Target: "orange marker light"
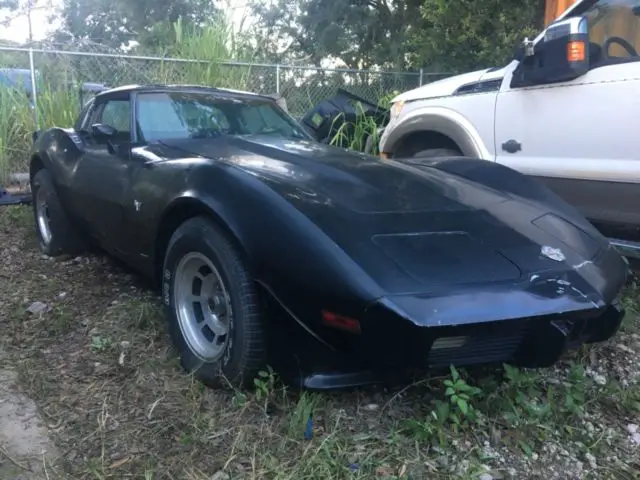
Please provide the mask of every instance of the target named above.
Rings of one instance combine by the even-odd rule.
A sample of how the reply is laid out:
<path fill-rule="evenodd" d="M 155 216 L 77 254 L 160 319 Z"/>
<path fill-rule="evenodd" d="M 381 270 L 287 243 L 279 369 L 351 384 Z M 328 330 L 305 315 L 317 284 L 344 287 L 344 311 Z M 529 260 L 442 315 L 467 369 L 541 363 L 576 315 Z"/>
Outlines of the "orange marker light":
<path fill-rule="evenodd" d="M 575 62 L 584 61 L 586 57 L 585 54 L 585 43 L 582 41 L 574 41 L 569 43 L 568 42 L 567 51 L 567 60 L 570 62 Z"/>

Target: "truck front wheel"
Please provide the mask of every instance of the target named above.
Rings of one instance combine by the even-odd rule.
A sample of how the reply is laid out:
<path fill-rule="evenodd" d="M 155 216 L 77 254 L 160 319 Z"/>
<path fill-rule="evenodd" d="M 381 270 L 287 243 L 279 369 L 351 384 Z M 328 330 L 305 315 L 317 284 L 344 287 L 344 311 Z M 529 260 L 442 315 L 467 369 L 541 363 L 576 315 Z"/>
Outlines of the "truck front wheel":
<path fill-rule="evenodd" d="M 432 158 L 441 157 L 463 157 L 464 155 L 460 152 L 456 150 L 448 148 L 435 148 L 431 149 L 427 149 L 421 150 L 413 154 L 412 157 Z"/>

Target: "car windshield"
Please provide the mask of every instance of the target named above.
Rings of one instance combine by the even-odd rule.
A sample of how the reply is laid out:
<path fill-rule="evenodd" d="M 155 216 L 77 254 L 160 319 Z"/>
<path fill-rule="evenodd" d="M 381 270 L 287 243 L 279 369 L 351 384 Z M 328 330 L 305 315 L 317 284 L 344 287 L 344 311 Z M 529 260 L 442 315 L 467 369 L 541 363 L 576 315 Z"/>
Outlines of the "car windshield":
<path fill-rule="evenodd" d="M 153 93 L 142 93 L 137 96 L 137 124 L 139 135 L 147 142 L 160 140 L 216 137 L 222 135 L 242 136 L 247 135 L 276 135 L 287 138 L 309 138 L 300 127 L 270 100 L 258 98 L 254 99 L 238 98 L 211 93 L 189 92 L 155 92 Z"/>

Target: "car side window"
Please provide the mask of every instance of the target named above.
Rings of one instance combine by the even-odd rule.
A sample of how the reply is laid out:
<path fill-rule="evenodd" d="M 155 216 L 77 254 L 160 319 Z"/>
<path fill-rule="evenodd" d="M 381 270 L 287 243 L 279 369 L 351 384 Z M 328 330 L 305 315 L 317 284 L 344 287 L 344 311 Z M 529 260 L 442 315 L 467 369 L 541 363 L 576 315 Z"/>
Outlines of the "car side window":
<path fill-rule="evenodd" d="M 270 126 L 282 124 L 282 119 L 274 108 L 266 105 L 259 105 L 258 107 L 252 106 L 248 108 L 242 108 L 240 111 L 240 120 L 246 130 L 254 134 L 262 132 Z"/>
<path fill-rule="evenodd" d="M 91 120 L 95 111 L 95 100 L 93 99 L 86 103 L 84 107 L 79 116 L 78 121 L 76 125 L 76 130 L 80 131 L 89 132 L 91 125 Z"/>
<path fill-rule="evenodd" d="M 597 67 L 614 64 L 640 60 L 639 52 L 640 48 L 640 0 L 601 0 L 585 13 L 589 23 L 589 38 L 591 45 L 591 62 L 593 67 Z"/>
<path fill-rule="evenodd" d="M 252 108 L 244 108 L 240 110 L 240 114 L 239 119 L 242 123 L 244 127 L 248 132 L 252 133 L 258 133 L 263 128 L 264 122 L 259 113 L 258 109 Z"/>
<path fill-rule="evenodd" d="M 266 125 L 275 124 L 282 122 L 282 120 L 275 109 L 266 106 L 266 105 L 262 105 L 259 107 L 259 111 L 262 118 Z"/>
<path fill-rule="evenodd" d="M 115 128 L 118 132 L 118 134 L 126 134 L 130 137 L 130 117 L 131 109 L 129 100 L 112 100 L 106 102 L 100 113 L 96 123 L 100 123 L 108 125 Z"/>
<path fill-rule="evenodd" d="M 128 94 L 127 97 L 100 99 L 95 100 L 83 122 L 82 130 L 86 132 L 85 142 L 94 143 L 97 141 L 93 138 L 92 125 L 98 124 L 102 124 L 110 126 L 116 129 L 116 134 L 112 141 L 118 144 L 123 144 L 131 141 L 131 133 L 130 122 L 131 106 Z"/>

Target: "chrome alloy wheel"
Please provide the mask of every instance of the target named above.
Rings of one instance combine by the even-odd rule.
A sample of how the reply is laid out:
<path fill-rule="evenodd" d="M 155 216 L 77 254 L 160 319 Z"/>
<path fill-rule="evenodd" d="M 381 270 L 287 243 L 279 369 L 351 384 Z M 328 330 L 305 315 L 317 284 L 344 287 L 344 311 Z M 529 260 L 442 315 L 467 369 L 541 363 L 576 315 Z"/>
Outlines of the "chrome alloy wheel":
<path fill-rule="evenodd" d="M 42 189 L 38 189 L 36 196 L 35 202 L 37 225 L 38 230 L 44 244 L 48 246 L 52 239 L 52 233 L 50 225 L 49 209 L 46 200 L 45 193 Z"/>
<path fill-rule="evenodd" d="M 204 362 L 212 362 L 218 360 L 223 354 L 228 343 L 231 329 L 232 311 L 230 298 L 221 276 L 210 260 L 201 253 L 191 252 L 183 257 L 177 265 L 174 280 L 174 304 L 181 332 L 191 351 Z"/>

